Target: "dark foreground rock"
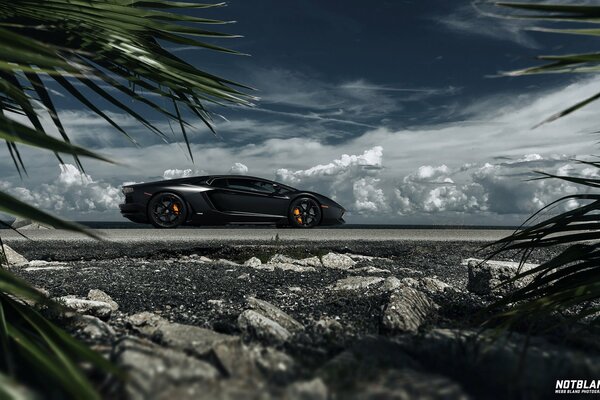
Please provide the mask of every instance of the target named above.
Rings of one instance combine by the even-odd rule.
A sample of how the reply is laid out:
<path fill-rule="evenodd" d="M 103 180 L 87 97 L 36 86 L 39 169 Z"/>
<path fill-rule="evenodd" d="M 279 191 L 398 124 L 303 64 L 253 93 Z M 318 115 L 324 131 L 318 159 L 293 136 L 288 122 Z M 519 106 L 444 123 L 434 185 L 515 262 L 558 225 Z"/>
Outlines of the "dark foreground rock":
<path fill-rule="evenodd" d="M 480 312 L 503 292 L 496 291 L 496 281 L 515 272 L 511 267 L 477 267 L 464 260 L 474 255 L 478 245 L 466 243 L 390 243 L 349 243 L 286 245 L 271 244 L 185 248 L 152 246 L 120 250 L 101 244 L 88 250 L 83 260 L 59 250 L 56 257 L 48 257 L 49 247 L 15 248 L 27 258 L 38 262 L 14 269 L 17 274 L 71 306 L 70 322 L 65 327 L 112 358 L 131 378 L 123 383 L 115 382 L 105 396 L 138 399 L 381 399 L 551 398 L 555 379 L 593 379 L 599 376 L 600 352 L 597 332 L 578 324 L 576 339 L 538 334 L 530 339 L 528 351 L 523 353 L 524 337 L 517 334 L 494 341 L 478 333 Z M 535 262 L 543 261 L 550 253 L 537 254 Z"/>

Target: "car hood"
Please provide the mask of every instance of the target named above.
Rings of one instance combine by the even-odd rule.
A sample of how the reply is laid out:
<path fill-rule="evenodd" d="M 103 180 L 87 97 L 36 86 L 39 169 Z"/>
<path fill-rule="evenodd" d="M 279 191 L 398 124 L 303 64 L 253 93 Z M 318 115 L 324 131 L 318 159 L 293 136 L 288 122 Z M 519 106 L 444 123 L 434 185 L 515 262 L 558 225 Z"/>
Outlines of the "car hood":
<path fill-rule="evenodd" d="M 337 207 L 342 209 L 346 211 L 345 207 L 344 207 L 338 203 L 331 199 L 321 194 L 315 192 L 307 191 L 303 191 L 303 193 L 306 193 L 312 195 L 316 197 L 325 205 L 332 207 Z"/>

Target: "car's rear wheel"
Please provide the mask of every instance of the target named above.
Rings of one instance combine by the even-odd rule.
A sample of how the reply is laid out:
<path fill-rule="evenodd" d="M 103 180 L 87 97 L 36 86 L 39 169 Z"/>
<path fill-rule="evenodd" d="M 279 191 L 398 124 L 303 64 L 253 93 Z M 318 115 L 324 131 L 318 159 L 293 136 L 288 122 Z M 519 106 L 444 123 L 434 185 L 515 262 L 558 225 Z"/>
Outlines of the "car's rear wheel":
<path fill-rule="evenodd" d="M 292 202 L 289 213 L 289 219 L 292 227 L 301 228 L 312 228 L 320 224 L 322 214 L 320 207 L 316 200 L 308 197 L 301 197 Z"/>
<path fill-rule="evenodd" d="M 179 196 L 173 193 L 160 193 L 152 198 L 148 206 L 148 214 L 152 225 L 158 228 L 165 228 L 170 229 L 175 228 L 182 224 L 185 221 L 187 213 L 187 208 L 184 200 Z"/>

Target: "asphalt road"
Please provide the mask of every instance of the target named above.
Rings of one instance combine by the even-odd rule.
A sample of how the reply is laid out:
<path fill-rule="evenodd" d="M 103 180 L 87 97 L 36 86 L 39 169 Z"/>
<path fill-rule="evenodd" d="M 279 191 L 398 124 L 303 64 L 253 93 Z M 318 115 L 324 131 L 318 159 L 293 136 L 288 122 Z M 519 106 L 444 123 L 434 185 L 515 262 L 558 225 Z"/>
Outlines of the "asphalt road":
<path fill-rule="evenodd" d="M 111 242 L 125 243 L 164 242 L 188 242 L 192 243 L 205 242 L 224 242 L 275 241 L 277 236 L 281 242 L 290 242 L 307 241 L 311 242 L 354 241 L 431 241 L 442 242 L 459 241 L 480 242 L 497 240 L 510 234 L 511 230 L 455 229 L 321 229 L 306 230 L 286 229 L 254 229 L 250 228 L 232 229 L 183 229 L 169 230 L 147 229 L 122 229 L 90 230 L 95 234 Z M 43 242 L 56 241 L 86 241 L 92 239 L 78 233 L 60 230 L 25 230 L 21 232 L 30 239 Z M 13 231 L 3 230 L 0 237 L 8 244 L 26 240 Z"/>

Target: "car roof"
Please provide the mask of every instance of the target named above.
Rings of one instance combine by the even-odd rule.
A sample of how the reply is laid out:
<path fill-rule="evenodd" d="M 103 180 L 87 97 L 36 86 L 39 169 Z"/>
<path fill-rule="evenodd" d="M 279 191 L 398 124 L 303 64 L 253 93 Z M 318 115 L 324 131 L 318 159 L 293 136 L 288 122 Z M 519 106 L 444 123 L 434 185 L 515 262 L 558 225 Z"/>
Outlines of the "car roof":
<path fill-rule="evenodd" d="M 297 190 L 291 186 L 267 179 L 253 176 L 243 175 L 228 174 L 226 175 L 213 175 L 193 176 L 181 178 L 169 179 L 159 181 L 147 182 L 136 184 L 128 185 L 131 186 L 142 186 L 162 184 L 185 183 L 192 181 L 211 181 L 215 179 L 229 179 L 233 178 L 240 179 L 248 179 L 261 181 L 266 182 L 276 183 L 281 186 L 288 188 L 292 190 Z"/>

